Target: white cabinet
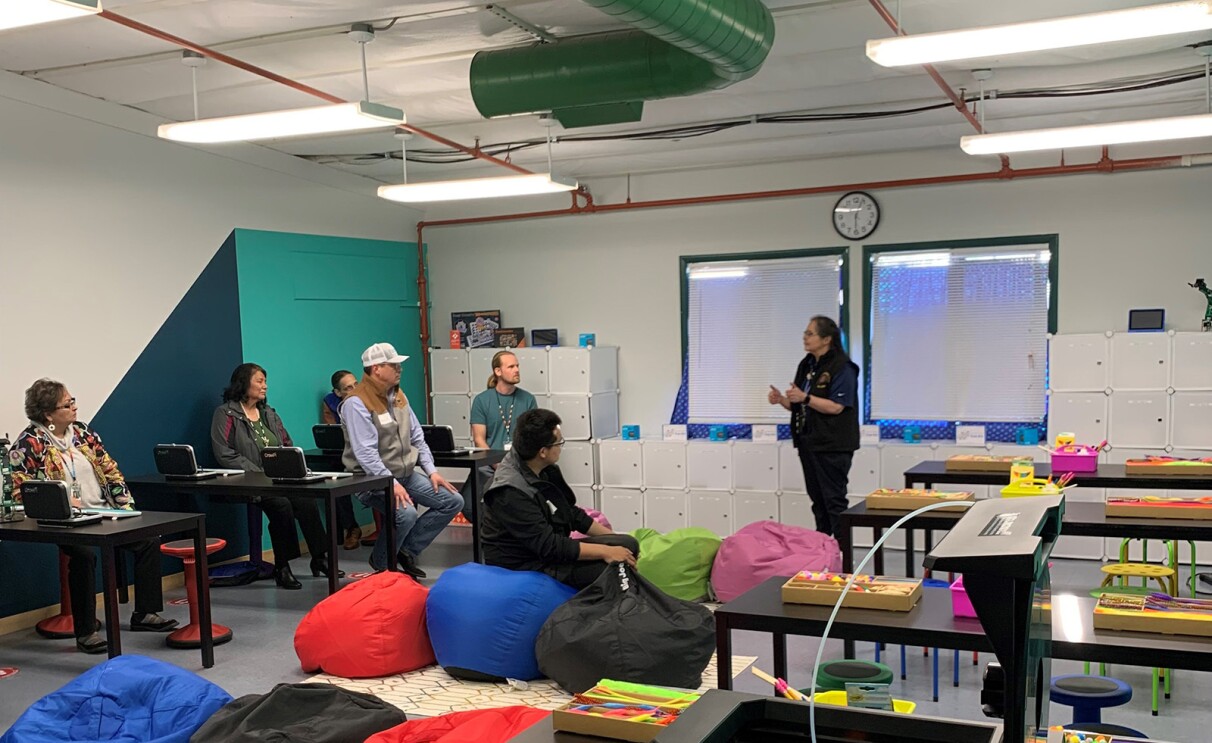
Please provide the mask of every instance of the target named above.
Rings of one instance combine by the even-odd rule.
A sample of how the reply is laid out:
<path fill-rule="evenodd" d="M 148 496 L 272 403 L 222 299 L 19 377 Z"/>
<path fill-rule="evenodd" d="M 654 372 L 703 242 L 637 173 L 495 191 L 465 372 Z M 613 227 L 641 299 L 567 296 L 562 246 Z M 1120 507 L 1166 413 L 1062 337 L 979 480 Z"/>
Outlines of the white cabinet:
<path fill-rule="evenodd" d="M 884 445 L 881 449 L 880 459 L 881 465 L 880 487 L 889 488 L 905 488 L 904 471 L 924 461 L 930 461 L 935 459 L 934 450 L 931 446 L 924 444 L 908 444 L 904 445 Z"/>
<path fill-rule="evenodd" d="M 1188 392 L 1175 392 L 1171 399 L 1172 432 L 1170 442 L 1173 446 L 1191 449 L 1212 449 L 1212 392 Z M 1205 372 L 1212 378 L 1212 366 Z M 1208 456 L 1205 450 L 1201 456 Z"/>
<path fill-rule="evenodd" d="M 674 489 L 683 489 L 687 487 L 686 467 L 686 442 L 648 440 L 642 442 L 642 485 L 647 488 Z"/>
<path fill-rule="evenodd" d="M 469 436 L 470 430 L 469 418 L 471 401 L 467 394 L 436 394 L 432 396 L 433 420 L 435 425 L 445 425 L 451 427 L 454 436 L 459 437 Z"/>
<path fill-rule="evenodd" d="M 562 448 L 558 464 L 566 482 L 572 486 L 590 486 L 598 484 L 596 474 L 594 450 L 594 444 L 587 442 L 566 440 L 565 444 Z"/>
<path fill-rule="evenodd" d="M 1173 335 L 1172 387 L 1177 390 L 1212 390 L 1212 333 L 1192 332 L 1180 332 Z"/>
<path fill-rule="evenodd" d="M 435 394 L 466 394 L 470 392 L 469 381 L 468 352 L 462 349 L 431 349 L 430 357 L 431 391 Z"/>
<path fill-rule="evenodd" d="M 554 347 L 548 350 L 549 390 L 551 394 L 585 394 L 601 392 L 613 392 L 618 390 L 618 348 L 601 346 L 592 348 Z"/>
<path fill-rule="evenodd" d="M 644 525 L 659 532 L 664 533 L 687 526 L 687 493 L 683 490 L 647 489 L 644 492 Z"/>
<path fill-rule="evenodd" d="M 1164 390 L 1169 387 L 1170 375 L 1170 337 L 1164 333 L 1116 333 L 1111 340 L 1111 388 L 1116 391 L 1125 390 Z"/>
<path fill-rule="evenodd" d="M 642 484 L 642 449 L 640 441 L 628 441 L 613 439 L 598 442 L 599 471 L 602 485 L 608 487 L 622 487 L 639 488 Z"/>
<path fill-rule="evenodd" d="M 880 487 L 881 477 L 881 446 L 870 445 L 855 451 L 850 470 L 848 485 L 848 492 L 866 496 Z"/>
<path fill-rule="evenodd" d="M 1057 434 L 1061 432 L 1072 432 L 1078 442 L 1095 445 L 1104 440 L 1108 440 L 1109 398 L 1105 393 L 1066 393 L 1052 393 L 1049 398 L 1048 441 L 1054 442 Z"/>
<path fill-rule="evenodd" d="M 1135 447 L 1161 449 L 1168 444 L 1169 395 L 1164 392 L 1125 392 L 1117 391 L 1110 397 L 1110 424 L 1107 439 L 1113 447 Z"/>
<path fill-rule="evenodd" d="M 577 505 L 585 509 L 592 508 L 597 509 L 596 497 L 596 493 L 593 487 L 589 486 L 571 485 L 570 483 L 570 488 L 576 497 Z"/>
<path fill-rule="evenodd" d="M 785 524 L 811 529 L 816 529 L 815 519 L 812 512 L 810 499 L 806 494 L 784 491 L 779 498 L 779 520 Z"/>
<path fill-rule="evenodd" d="M 779 516 L 778 497 L 774 492 L 740 492 L 733 496 L 733 531 L 739 530 L 749 524 L 761 521 L 778 521 Z"/>
<path fill-rule="evenodd" d="M 732 496 L 726 492 L 695 491 L 691 490 L 687 496 L 689 508 L 689 525 L 707 529 L 722 537 L 730 536 L 733 532 L 732 523 Z"/>
<path fill-rule="evenodd" d="M 620 533 L 628 533 L 644 526 L 643 499 L 643 493 L 639 490 L 634 490 L 603 487 L 599 493 L 599 509 L 607 518 L 611 522 L 613 531 Z"/>
<path fill-rule="evenodd" d="M 521 378 L 520 386 L 536 396 L 545 395 L 549 392 L 548 382 L 549 374 L 548 364 L 549 360 L 547 348 L 517 348 L 512 350 L 518 361 Z"/>
<path fill-rule="evenodd" d="M 562 433 L 566 440 L 587 440 L 591 438 L 607 438 L 617 436 L 619 432 L 618 414 L 618 395 L 613 393 L 588 395 L 550 395 L 547 399 L 549 407 L 560 416 Z"/>
<path fill-rule="evenodd" d="M 728 491 L 732 489 L 731 454 L 732 442 L 713 442 L 698 440 L 688 442 L 686 450 L 687 464 L 687 479 L 688 487 L 693 490 L 713 490 Z"/>
<path fill-rule="evenodd" d="M 733 483 L 735 490 L 774 493 L 778 488 L 779 476 L 778 445 L 774 443 L 757 443 L 746 441 L 735 441 L 732 448 Z"/>
<path fill-rule="evenodd" d="M 1049 341 L 1049 387 L 1054 391 L 1078 391 L 1101 392 L 1109 386 L 1109 341 L 1105 334 L 1073 334 L 1053 336 Z"/>
<path fill-rule="evenodd" d="M 785 493 L 806 493 L 806 488 L 802 468 L 797 449 L 789 442 L 780 442 L 779 447 L 779 491 Z"/>
<path fill-rule="evenodd" d="M 496 353 L 504 349 L 492 347 L 481 347 L 468 350 L 469 359 L 470 383 L 470 389 L 473 396 L 487 388 L 487 380 L 493 373 L 491 362 Z"/>

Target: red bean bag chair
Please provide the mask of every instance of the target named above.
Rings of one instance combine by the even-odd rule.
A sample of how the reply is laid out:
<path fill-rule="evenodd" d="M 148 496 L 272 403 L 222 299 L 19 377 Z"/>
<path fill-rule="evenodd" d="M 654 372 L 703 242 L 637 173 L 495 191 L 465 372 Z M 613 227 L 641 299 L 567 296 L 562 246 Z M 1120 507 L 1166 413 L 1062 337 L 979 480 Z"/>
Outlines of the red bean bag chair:
<path fill-rule="evenodd" d="M 501 708 L 456 712 L 430 718 L 412 720 L 374 735 L 366 739 L 365 743 L 503 743 L 535 724 L 547 719 L 551 712 L 524 706 L 510 706 Z"/>
<path fill-rule="evenodd" d="M 429 590 L 401 572 L 385 571 L 348 585 L 319 603 L 303 618 L 296 631 L 294 645 L 304 672 L 320 671 L 345 678 L 384 677 L 414 670 L 436 663 L 426 624 L 426 602 Z"/>
<path fill-rule="evenodd" d="M 843 564 L 839 546 L 834 538 L 810 529 L 769 521 L 760 521 L 747 525 L 732 535 L 724 539 L 714 560 L 711 576 L 712 587 L 719 601 L 730 601 L 773 576 L 792 576 L 802 570 L 825 571 L 840 571 Z"/>

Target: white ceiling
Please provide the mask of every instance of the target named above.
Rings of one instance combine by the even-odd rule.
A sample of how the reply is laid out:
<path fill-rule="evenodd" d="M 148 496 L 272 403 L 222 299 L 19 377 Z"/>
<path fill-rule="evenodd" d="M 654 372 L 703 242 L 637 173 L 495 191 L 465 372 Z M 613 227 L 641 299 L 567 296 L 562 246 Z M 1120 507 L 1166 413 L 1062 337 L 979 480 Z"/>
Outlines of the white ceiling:
<path fill-rule="evenodd" d="M 382 30 L 367 48 L 371 99 L 405 109 L 410 123 L 469 145 L 477 139 L 486 144 L 541 138 L 545 132 L 534 116 L 487 121 L 477 114 L 468 89 L 468 67 L 475 51 L 530 44 L 528 34 L 504 24 L 471 0 L 415 0 L 408 2 L 289 0 L 103 0 L 106 9 L 352 101 L 363 97 L 358 47 L 344 35 L 351 23 L 371 21 Z M 776 17 L 776 40 L 768 61 L 755 77 L 726 89 L 694 97 L 647 102 L 642 123 L 555 132 L 569 136 L 629 132 L 774 114 L 852 112 L 910 108 L 944 102 L 941 92 L 920 68 L 886 69 L 866 60 L 864 42 L 891 34 L 867 0 L 765 0 Z M 555 147 L 556 170 L 581 177 L 951 146 L 973 129 L 953 108 L 888 118 L 788 124 L 752 124 L 695 138 L 657 141 L 558 142 Z M 0 67 L 61 87 L 175 120 L 193 118 L 190 75 L 174 46 L 100 18 L 90 18 L 0 33 Z M 1203 70 L 1202 59 L 1188 46 L 1212 38 L 1204 33 L 940 66 L 951 86 L 976 91 L 970 69 L 987 66 L 996 72 L 986 89 L 1005 91 L 1082 85 Z M 986 126 L 993 131 L 1205 112 L 1204 82 L 1196 80 L 1139 91 L 1077 97 L 992 100 L 986 110 Z M 1136 0 L 902 0 L 901 19 L 908 32 L 928 32 L 1144 5 Z M 198 71 L 201 116 L 209 117 L 314 105 L 315 98 L 211 60 Z M 272 142 L 269 146 L 296 155 L 334 155 L 325 164 L 386 182 L 398 181 L 400 162 L 372 158 L 357 162 L 348 157 L 399 150 L 390 130 L 365 134 Z M 578 0 L 507 0 L 496 4 L 559 37 L 620 29 L 612 19 Z M 422 179 L 461 177 L 486 170 L 484 164 L 409 164 L 409 174 Z M 513 155 L 516 163 L 545 170 L 545 150 L 539 146 Z M 409 148 L 441 148 L 415 138 Z"/>

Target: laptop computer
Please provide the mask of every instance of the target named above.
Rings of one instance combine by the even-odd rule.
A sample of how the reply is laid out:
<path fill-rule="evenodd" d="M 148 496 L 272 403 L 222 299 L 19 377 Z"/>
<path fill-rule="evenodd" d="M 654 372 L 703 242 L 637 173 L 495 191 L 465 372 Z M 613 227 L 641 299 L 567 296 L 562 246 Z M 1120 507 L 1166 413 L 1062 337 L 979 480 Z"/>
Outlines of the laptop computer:
<path fill-rule="evenodd" d="M 427 444 L 431 452 L 443 454 L 463 454 L 472 450 L 468 448 L 456 447 L 452 427 L 443 425 L 422 425 L 421 427 Z"/>
<path fill-rule="evenodd" d="M 353 476 L 350 472 L 314 472 L 308 469 L 303 451 L 300 447 L 266 447 L 261 450 L 261 458 L 264 474 L 276 484 L 302 484 L 318 482 L 327 479 L 336 479 Z"/>
<path fill-rule="evenodd" d="M 153 452 L 157 468 L 166 479 L 195 481 L 209 479 L 229 475 L 243 474 L 243 470 L 233 469 L 201 469 L 197 464 L 192 445 L 165 444 L 155 445 Z"/>
<path fill-rule="evenodd" d="M 339 424 L 317 424 L 312 427 L 313 436 L 316 446 L 325 453 L 339 453 L 344 451 L 346 441 L 343 426 Z"/>
<path fill-rule="evenodd" d="M 25 507 L 26 516 L 35 520 L 39 526 L 58 527 L 76 527 L 100 522 L 103 517 L 99 514 L 89 514 L 71 506 L 68 488 L 65 482 L 57 480 L 27 480 L 20 488 Z"/>

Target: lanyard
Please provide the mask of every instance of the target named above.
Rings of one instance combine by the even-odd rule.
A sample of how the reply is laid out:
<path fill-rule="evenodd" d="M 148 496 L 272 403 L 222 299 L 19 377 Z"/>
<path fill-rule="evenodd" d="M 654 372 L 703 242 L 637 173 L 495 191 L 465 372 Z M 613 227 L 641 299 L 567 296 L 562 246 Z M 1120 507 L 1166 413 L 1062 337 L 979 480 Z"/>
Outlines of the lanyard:
<path fill-rule="evenodd" d="M 498 409 L 505 431 L 505 441 L 512 441 L 511 432 L 511 426 L 513 418 L 515 400 L 514 396 L 510 396 L 510 406 L 508 416 L 507 416 L 501 404 L 501 393 L 494 391 L 497 397 Z"/>

